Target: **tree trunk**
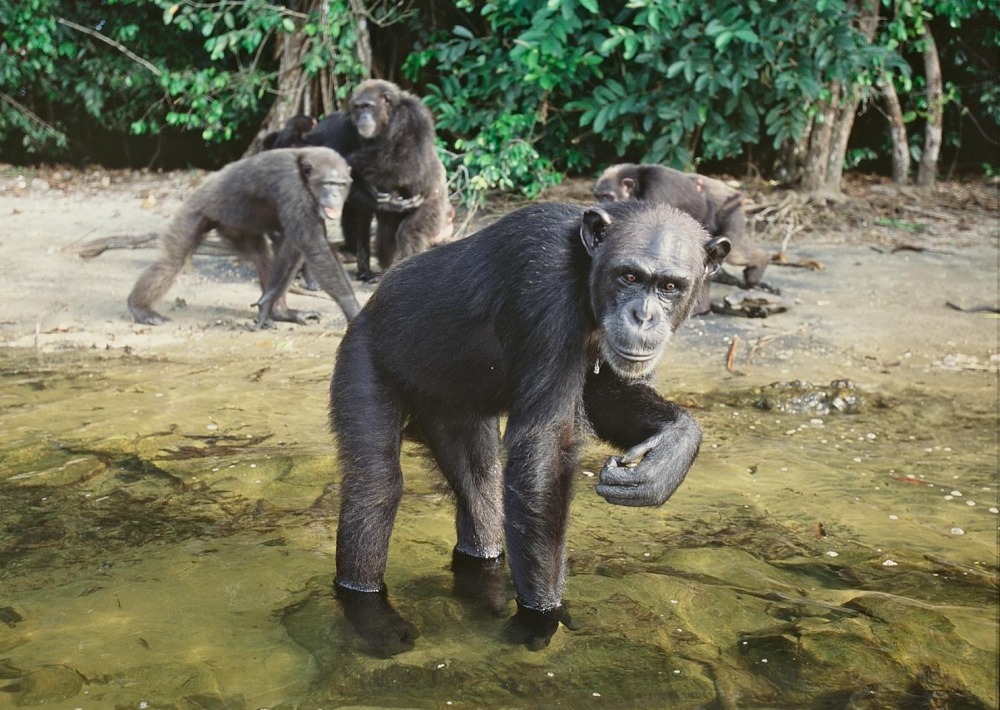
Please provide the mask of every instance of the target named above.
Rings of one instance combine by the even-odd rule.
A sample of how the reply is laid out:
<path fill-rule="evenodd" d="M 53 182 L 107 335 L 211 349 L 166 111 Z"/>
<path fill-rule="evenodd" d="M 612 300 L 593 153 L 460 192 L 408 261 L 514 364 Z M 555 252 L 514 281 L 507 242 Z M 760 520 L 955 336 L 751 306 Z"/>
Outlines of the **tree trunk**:
<path fill-rule="evenodd" d="M 899 98 L 891 76 L 883 72 L 883 80 L 882 97 L 884 106 L 890 125 L 890 131 L 892 143 L 892 178 L 895 183 L 903 185 L 909 183 L 910 156 L 907 131 Z"/>
<path fill-rule="evenodd" d="M 845 86 L 839 83 L 832 84 L 830 100 L 815 117 L 810 135 L 807 161 L 800 186 L 804 191 L 836 194 L 840 191 L 848 144 L 860 99 L 850 86 Z M 858 10 L 857 28 L 870 44 L 877 28 L 879 9 L 879 0 L 859 0 L 848 3 L 848 8 Z"/>
<path fill-rule="evenodd" d="M 840 191 L 848 144 L 860 101 L 859 96 L 848 90 L 843 92 L 840 103 L 834 112 L 831 128 L 831 139 L 824 180 L 823 191 L 839 193 Z M 872 42 L 878 25 L 879 9 L 879 0 L 859 0 L 857 27 L 868 43 Z M 847 7 L 854 8 L 855 2 L 849 2 Z"/>
<path fill-rule="evenodd" d="M 355 21 L 357 40 L 357 58 L 365 70 L 365 77 L 370 78 L 373 73 L 373 58 L 370 33 L 368 27 L 368 20 L 367 9 L 363 0 L 350 0 L 351 11 Z"/>
<path fill-rule="evenodd" d="M 808 150 L 806 156 L 800 187 L 807 192 L 819 192 L 825 189 L 827 170 L 833 133 L 832 129 L 837 113 L 835 106 L 839 98 L 840 92 L 840 83 L 831 86 L 831 98 L 819 109 L 814 117 L 810 133 Z"/>
<path fill-rule="evenodd" d="M 304 72 L 304 61 L 314 42 L 327 42 L 331 53 L 344 50 L 323 33 L 311 36 L 305 34 L 297 27 L 295 32 L 283 32 L 278 35 L 275 50 L 279 60 L 277 83 L 277 95 L 257 135 L 248 148 L 247 155 L 259 151 L 260 142 L 267 133 L 280 130 L 291 117 L 302 114 L 319 118 L 338 110 L 338 89 L 342 89 L 345 77 L 337 75 L 332 68 L 323 67 L 310 76 Z M 372 59 L 370 39 L 367 27 L 367 11 L 364 0 L 342 0 L 336 3 L 329 0 L 301 0 L 292 4 L 298 16 L 318 16 L 319 26 L 328 27 L 332 5 L 334 12 L 347 12 L 349 6 L 355 30 L 357 59 L 365 69 L 366 76 L 370 76 Z"/>
<path fill-rule="evenodd" d="M 935 186 L 938 160 L 942 142 L 943 126 L 943 87 L 939 57 L 934 39 L 929 27 L 925 25 L 925 46 L 923 54 L 926 82 L 927 115 L 923 150 L 918 170 L 917 184 L 924 187 L 931 187 Z"/>

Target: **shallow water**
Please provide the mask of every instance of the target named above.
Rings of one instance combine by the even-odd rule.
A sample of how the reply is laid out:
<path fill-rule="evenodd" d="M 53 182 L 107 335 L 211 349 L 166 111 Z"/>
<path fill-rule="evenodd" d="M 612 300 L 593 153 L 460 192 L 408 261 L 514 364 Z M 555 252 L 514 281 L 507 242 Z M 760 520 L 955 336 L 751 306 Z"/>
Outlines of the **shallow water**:
<path fill-rule="evenodd" d="M 762 390 L 733 377 L 719 383 L 692 376 L 660 386 L 692 409 L 706 433 L 702 454 L 684 486 L 663 509 L 645 510 L 610 506 L 593 493 L 594 475 L 610 451 L 596 443 L 585 448 L 573 508 L 567 602 L 581 630 L 557 632 L 549 649 L 534 654 L 501 642 L 504 621 L 484 616 L 451 595 L 452 505 L 415 446 L 405 449 L 406 494 L 396 525 L 387 580 L 396 608 L 423 632 L 415 650 L 385 661 L 364 656 L 331 597 L 337 475 L 324 410 L 330 360 L 302 355 L 235 359 L 211 367 L 180 356 L 153 360 L 88 353 L 49 355 L 0 351 L 0 707 L 307 708 L 351 705 L 425 707 L 650 707 L 997 708 L 998 611 L 996 374 L 978 372 L 939 373 L 933 378 L 907 377 L 854 380 L 861 403 L 852 414 L 806 407 L 761 409 Z"/>

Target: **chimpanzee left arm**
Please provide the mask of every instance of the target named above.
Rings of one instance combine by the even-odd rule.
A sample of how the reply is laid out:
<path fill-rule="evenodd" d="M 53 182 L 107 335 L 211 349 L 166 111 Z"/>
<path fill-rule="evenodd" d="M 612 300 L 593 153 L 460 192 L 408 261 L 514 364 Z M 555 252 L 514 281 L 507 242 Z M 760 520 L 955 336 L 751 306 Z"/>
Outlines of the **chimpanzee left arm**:
<path fill-rule="evenodd" d="M 623 455 L 609 457 L 600 473 L 597 493 L 611 503 L 630 506 L 661 506 L 681 484 L 698 453 L 701 441 L 701 431 L 694 419 L 682 408 L 662 398 L 645 381 L 626 381 L 605 363 L 598 373 L 588 372 L 584 393 L 585 411 L 596 436 L 626 450 Z"/>

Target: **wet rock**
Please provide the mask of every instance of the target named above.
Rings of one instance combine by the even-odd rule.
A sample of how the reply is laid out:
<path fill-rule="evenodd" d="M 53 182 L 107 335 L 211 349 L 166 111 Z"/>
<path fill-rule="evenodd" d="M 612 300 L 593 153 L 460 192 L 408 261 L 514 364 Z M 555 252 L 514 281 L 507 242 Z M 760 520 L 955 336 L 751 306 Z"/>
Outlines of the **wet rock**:
<path fill-rule="evenodd" d="M 8 606 L 0 608 L 0 621 L 9 627 L 12 628 L 18 623 L 24 620 L 22 616 L 12 607 Z"/>
<path fill-rule="evenodd" d="M 11 693 L 15 705 L 24 706 L 34 706 L 52 703 L 73 698 L 81 692 L 85 681 L 84 677 L 75 670 L 61 665 L 55 665 L 41 668 L 23 677 L 15 683 L 4 688 L 4 693 Z"/>
<path fill-rule="evenodd" d="M 747 400 L 761 410 L 793 414 L 825 415 L 835 413 L 853 414 L 865 411 L 869 403 L 850 380 L 835 380 L 827 386 L 816 385 L 800 380 L 789 382 L 781 382 L 753 389 L 740 399 Z"/>

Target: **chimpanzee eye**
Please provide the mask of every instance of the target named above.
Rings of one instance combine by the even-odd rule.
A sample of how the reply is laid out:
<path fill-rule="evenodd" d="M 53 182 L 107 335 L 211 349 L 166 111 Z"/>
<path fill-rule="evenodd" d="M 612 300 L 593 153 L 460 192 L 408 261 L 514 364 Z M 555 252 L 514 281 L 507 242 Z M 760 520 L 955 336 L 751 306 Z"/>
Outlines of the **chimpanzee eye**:
<path fill-rule="evenodd" d="M 663 293 L 668 295 L 672 295 L 678 293 L 680 289 L 679 285 L 673 281 L 664 281 L 659 284 L 659 290 Z"/>
<path fill-rule="evenodd" d="M 639 278 L 637 274 L 633 272 L 626 272 L 621 275 L 622 282 L 628 285 L 634 285 L 639 282 Z"/>

